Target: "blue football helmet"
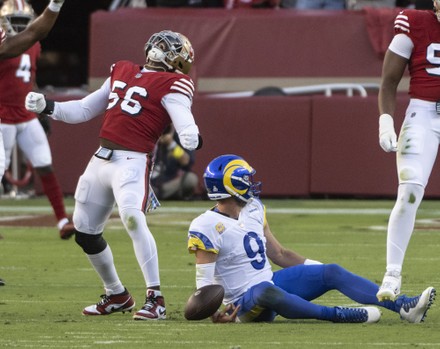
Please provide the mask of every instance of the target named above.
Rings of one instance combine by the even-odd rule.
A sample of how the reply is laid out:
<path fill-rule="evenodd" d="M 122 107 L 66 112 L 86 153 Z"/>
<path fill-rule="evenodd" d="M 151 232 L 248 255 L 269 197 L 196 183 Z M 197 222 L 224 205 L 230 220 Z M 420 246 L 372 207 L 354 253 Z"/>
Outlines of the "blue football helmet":
<path fill-rule="evenodd" d="M 218 157 L 211 161 L 207 167 L 203 175 L 205 186 L 210 200 L 219 200 L 231 197 L 235 197 L 244 202 L 248 202 L 253 198 L 257 198 L 261 191 L 261 182 L 253 182 L 253 176 L 256 172 L 244 159 L 236 155 L 230 154 L 226 154 Z"/>

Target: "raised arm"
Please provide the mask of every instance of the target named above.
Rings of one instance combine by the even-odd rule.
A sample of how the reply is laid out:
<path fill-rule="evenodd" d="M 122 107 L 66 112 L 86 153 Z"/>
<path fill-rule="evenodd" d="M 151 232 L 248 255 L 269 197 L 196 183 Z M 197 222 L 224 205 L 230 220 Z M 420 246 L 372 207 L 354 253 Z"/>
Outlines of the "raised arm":
<path fill-rule="evenodd" d="M 57 19 L 61 8 L 65 0 L 52 0 L 42 14 L 35 19 L 25 30 L 13 36 L 7 36 L 0 46 L 0 59 L 5 59 L 15 57 L 23 53 L 24 52 L 37 42 L 45 38 L 51 30 Z"/>

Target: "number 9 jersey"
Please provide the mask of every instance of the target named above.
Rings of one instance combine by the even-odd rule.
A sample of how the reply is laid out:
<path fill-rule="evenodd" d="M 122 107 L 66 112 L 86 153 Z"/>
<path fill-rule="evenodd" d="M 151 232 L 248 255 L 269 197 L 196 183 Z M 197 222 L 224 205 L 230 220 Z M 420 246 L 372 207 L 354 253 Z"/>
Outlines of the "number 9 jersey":
<path fill-rule="evenodd" d="M 405 45 L 401 45 L 394 39 L 390 46 L 390 50 L 401 56 L 409 60 L 408 66 L 411 79 L 410 84 L 409 93 L 411 97 L 428 101 L 438 101 L 440 97 L 440 24 L 437 17 L 433 11 L 412 10 L 402 10 L 396 17 L 394 24 L 394 28 L 395 36 L 402 34 L 406 35 L 412 42 L 412 51 L 408 53 L 408 47 Z"/>
<path fill-rule="evenodd" d="M 213 282 L 221 285 L 225 288 L 224 304 L 234 303 L 248 288 L 263 281 L 271 281 L 273 273 L 266 252 L 266 239 L 264 235 L 264 227 L 266 223 L 265 209 L 262 203 L 257 199 L 253 199 L 242 209 L 238 219 L 231 218 L 217 212 L 215 208 L 204 213 L 193 220 L 190 226 L 188 236 L 188 248 L 190 253 L 194 253 L 198 249 L 218 254 Z"/>

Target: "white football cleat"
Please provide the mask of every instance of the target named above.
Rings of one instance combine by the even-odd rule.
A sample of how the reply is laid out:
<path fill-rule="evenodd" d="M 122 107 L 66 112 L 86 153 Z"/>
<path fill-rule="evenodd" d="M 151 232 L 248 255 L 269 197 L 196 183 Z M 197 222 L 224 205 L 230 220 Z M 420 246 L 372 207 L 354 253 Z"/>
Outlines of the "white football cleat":
<path fill-rule="evenodd" d="M 83 315 L 106 315 L 111 314 L 116 312 L 120 312 L 124 313 L 128 311 L 129 313 L 135 307 L 135 303 L 132 297 L 126 288 L 123 293 L 110 295 L 101 295 L 101 300 L 97 303 L 93 305 L 87 307 L 83 309 Z"/>
<path fill-rule="evenodd" d="M 435 298 L 436 292 L 435 287 L 428 287 L 422 294 L 416 297 L 410 298 L 403 302 L 400 312 L 401 319 L 406 320 L 411 323 L 419 323 L 424 321 L 427 312 L 433 303 Z"/>
<path fill-rule="evenodd" d="M 162 320 L 166 319 L 166 311 L 164 298 L 160 291 L 154 290 L 147 290 L 146 302 L 141 309 L 136 312 L 133 316 L 134 320 Z"/>
<path fill-rule="evenodd" d="M 399 272 L 386 272 L 381 286 L 380 286 L 379 290 L 376 295 L 377 298 L 380 302 L 388 300 L 394 301 L 400 293 L 401 283 L 401 276 Z"/>

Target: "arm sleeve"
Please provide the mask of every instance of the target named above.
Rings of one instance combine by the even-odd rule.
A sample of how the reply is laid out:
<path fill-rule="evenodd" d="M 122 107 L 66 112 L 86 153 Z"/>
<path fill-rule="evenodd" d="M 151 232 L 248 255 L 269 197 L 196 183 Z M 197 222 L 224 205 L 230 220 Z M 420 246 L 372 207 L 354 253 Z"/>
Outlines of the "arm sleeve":
<path fill-rule="evenodd" d="M 110 78 L 108 78 L 101 87 L 101 88 L 88 95 L 82 99 L 78 100 L 63 102 L 56 102 L 53 114 L 51 116 L 53 119 L 62 121 L 68 123 L 75 124 L 85 122 L 103 113 L 106 109 L 108 105 L 110 90 Z"/>
<path fill-rule="evenodd" d="M 162 104 L 169 114 L 178 135 L 180 135 L 184 130 L 193 132 L 197 134 L 200 133 L 194 119 L 193 115 L 191 111 L 191 100 L 186 96 L 182 94 L 176 93 L 169 93 L 162 98 Z"/>
<path fill-rule="evenodd" d="M 198 289 L 204 286 L 212 284 L 214 280 L 215 268 L 216 263 L 214 262 L 212 263 L 200 264 L 196 264 L 196 285 L 197 289 Z"/>
<path fill-rule="evenodd" d="M 390 51 L 394 53 L 407 59 L 409 59 L 412 53 L 414 46 L 413 42 L 412 41 L 407 35 L 403 34 L 398 34 L 396 35 L 395 35 L 389 46 Z"/>

